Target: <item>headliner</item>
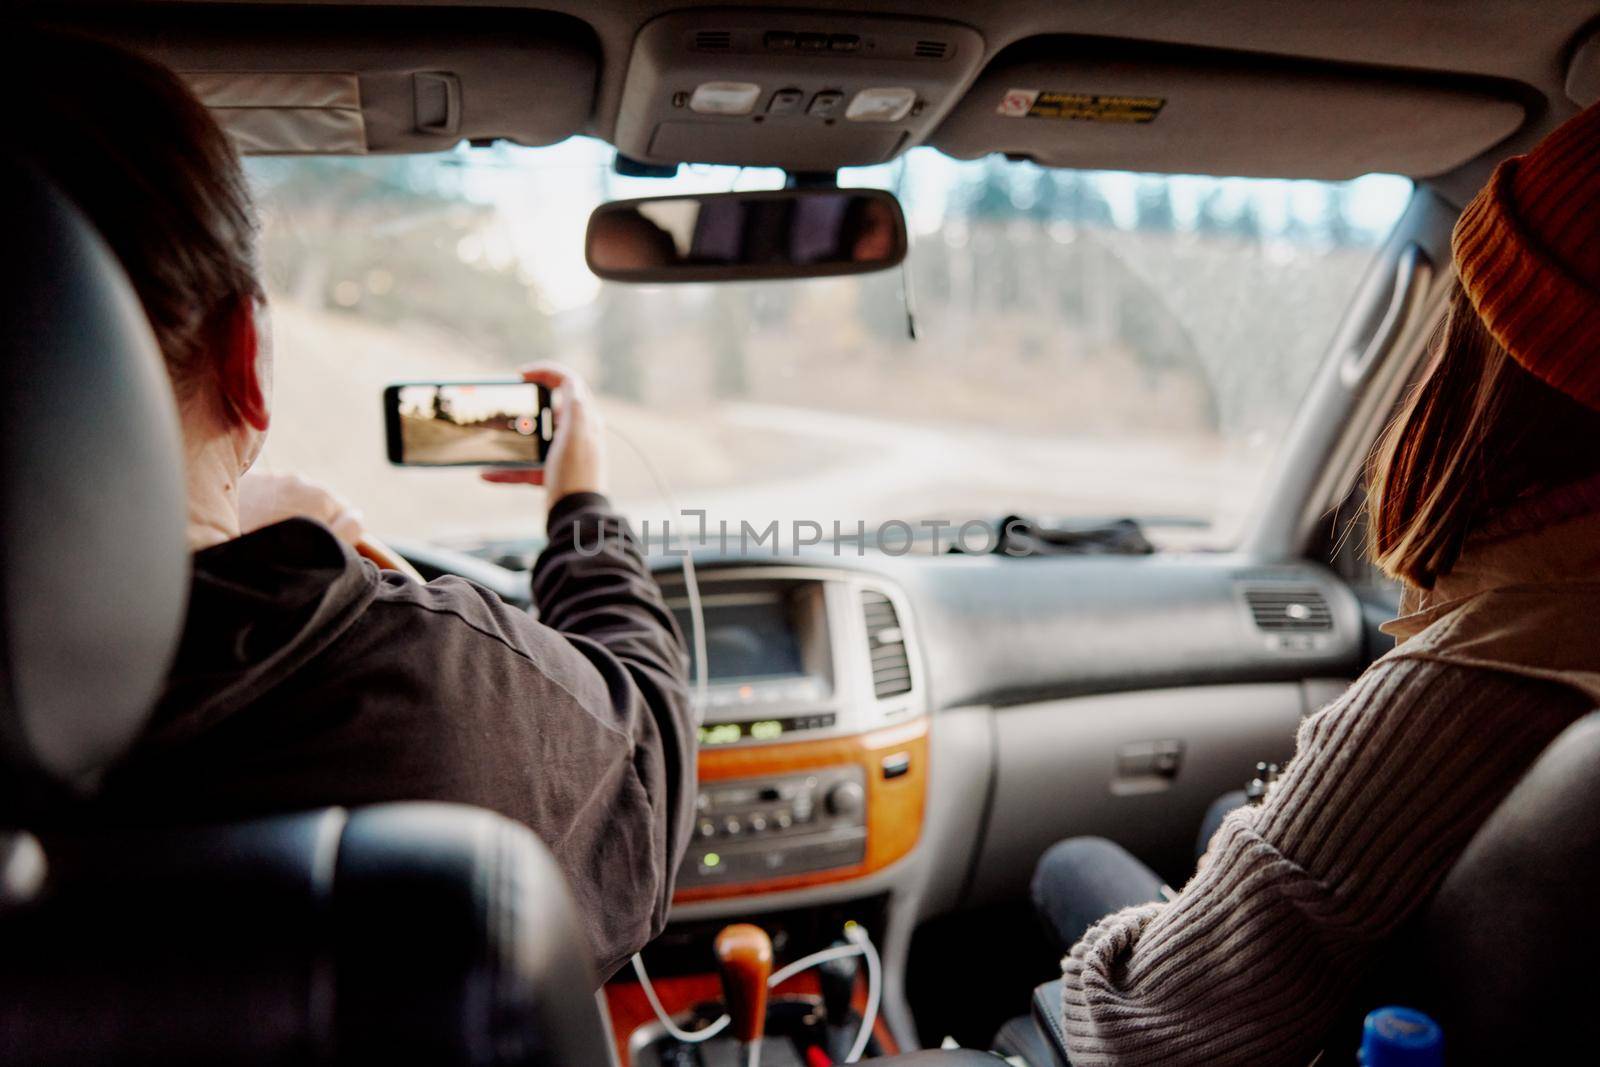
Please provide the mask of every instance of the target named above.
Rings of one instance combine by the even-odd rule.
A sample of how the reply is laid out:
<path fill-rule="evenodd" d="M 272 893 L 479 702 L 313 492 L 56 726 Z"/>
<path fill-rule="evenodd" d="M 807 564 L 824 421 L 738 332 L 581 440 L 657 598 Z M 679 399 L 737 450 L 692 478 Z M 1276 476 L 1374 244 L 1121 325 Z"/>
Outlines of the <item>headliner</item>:
<path fill-rule="evenodd" d="M 1495 160 L 1527 147 L 1578 107 L 1565 96 L 1566 67 L 1576 43 L 1600 12 L 1595 0 L 1404 0 L 1212 0 L 1203 4 L 1188 0 L 994 0 L 978 3 L 967 0 L 812 0 L 803 4 L 748 0 L 740 7 L 889 14 L 942 18 L 975 27 L 985 39 L 984 66 L 1009 45 L 1040 35 L 1071 34 L 1207 47 L 1247 53 L 1483 77 L 1516 83 L 1529 114 L 1522 128 L 1501 143 L 1428 183 L 1459 203 L 1483 181 Z M 563 12 L 590 24 L 597 38 L 602 59 L 593 104 L 582 131 L 610 140 L 633 40 L 644 23 L 666 12 L 706 7 L 658 0 L 498 2 L 458 0 L 266 0 L 265 4 L 361 7 L 503 8 Z M 60 20 L 72 7 L 135 8 L 167 0 L 56 0 L 48 9 Z M 202 5 L 228 0 L 192 0 Z"/>

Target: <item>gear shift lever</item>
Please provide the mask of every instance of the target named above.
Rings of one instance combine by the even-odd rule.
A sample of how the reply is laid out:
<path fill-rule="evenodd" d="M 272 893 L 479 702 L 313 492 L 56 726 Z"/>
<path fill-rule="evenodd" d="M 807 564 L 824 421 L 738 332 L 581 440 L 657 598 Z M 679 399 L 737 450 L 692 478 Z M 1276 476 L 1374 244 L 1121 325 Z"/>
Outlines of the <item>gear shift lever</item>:
<path fill-rule="evenodd" d="M 857 1028 L 852 1025 L 852 1003 L 860 967 L 859 957 L 852 956 L 828 961 L 819 965 L 816 969 L 820 984 L 824 1018 L 825 1049 L 835 1062 L 843 1063 L 854 1040 Z M 848 942 L 840 941 L 831 946 L 836 948 L 846 946 Z"/>
<path fill-rule="evenodd" d="M 829 1023 L 845 1027 L 850 1021 L 852 1002 L 860 967 L 858 955 L 829 961 L 820 964 L 817 968 L 825 1017 Z M 832 948 L 845 948 L 849 943 L 841 940 L 835 942 Z"/>
<path fill-rule="evenodd" d="M 731 1018 L 730 1033 L 740 1042 L 740 1067 L 759 1067 L 761 1045 L 766 1023 L 767 982 L 772 970 L 773 952 L 770 937 L 759 927 L 748 924 L 736 924 L 724 928 L 717 936 L 714 947 L 728 1012 Z"/>

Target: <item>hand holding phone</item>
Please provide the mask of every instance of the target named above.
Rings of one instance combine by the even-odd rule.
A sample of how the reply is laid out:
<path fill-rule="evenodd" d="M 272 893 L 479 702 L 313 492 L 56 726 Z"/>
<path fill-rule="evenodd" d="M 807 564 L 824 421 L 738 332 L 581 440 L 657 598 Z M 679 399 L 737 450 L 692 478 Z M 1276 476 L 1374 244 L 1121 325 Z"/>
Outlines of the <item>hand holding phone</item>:
<path fill-rule="evenodd" d="M 554 436 L 554 421 L 549 390 L 534 381 L 508 382 L 427 382 L 394 384 L 385 390 L 385 417 L 389 460 L 394 464 L 414 466 L 489 466 L 530 469 L 544 464 Z"/>
<path fill-rule="evenodd" d="M 482 476 L 485 481 L 503 484 L 523 484 L 544 485 L 550 505 L 573 492 L 606 492 L 605 426 L 603 418 L 586 383 L 569 369 L 555 364 L 537 364 L 524 369 L 523 379 L 549 391 L 553 410 L 554 434 L 542 470 L 487 470 Z"/>

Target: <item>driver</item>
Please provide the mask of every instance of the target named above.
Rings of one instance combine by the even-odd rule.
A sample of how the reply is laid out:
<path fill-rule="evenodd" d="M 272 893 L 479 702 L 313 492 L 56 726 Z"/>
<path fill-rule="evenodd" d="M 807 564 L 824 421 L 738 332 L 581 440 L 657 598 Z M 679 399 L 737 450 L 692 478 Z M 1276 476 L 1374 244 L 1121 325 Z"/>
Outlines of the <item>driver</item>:
<path fill-rule="evenodd" d="M 117 821 L 230 819 L 311 807 L 422 799 L 465 803 L 497 811 L 530 826 L 550 848 L 573 889 L 601 975 L 608 975 L 662 929 L 693 814 L 696 745 L 680 636 L 631 534 L 607 505 L 601 417 L 584 382 L 556 366 L 533 367 L 524 377 L 551 388 L 558 418 L 546 468 L 495 478 L 545 486 L 549 543 L 532 570 L 532 589 L 541 622 L 467 581 L 447 576 L 423 585 L 364 561 L 326 525 L 299 517 L 242 533 L 239 484 L 262 448 L 271 420 L 271 353 L 255 256 L 255 225 L 240 165 L 225 135 L 174 74 L 107 45 L 42 33 L 15 51 L 34 92 L 22 123 L 21 150 L 81 207 L 122 261 L 154 330 L 177 398 L 186 463 L 192 582 L 187 624 L 165 694 L 133 755 L 110 773 L 96 811 Z"/>

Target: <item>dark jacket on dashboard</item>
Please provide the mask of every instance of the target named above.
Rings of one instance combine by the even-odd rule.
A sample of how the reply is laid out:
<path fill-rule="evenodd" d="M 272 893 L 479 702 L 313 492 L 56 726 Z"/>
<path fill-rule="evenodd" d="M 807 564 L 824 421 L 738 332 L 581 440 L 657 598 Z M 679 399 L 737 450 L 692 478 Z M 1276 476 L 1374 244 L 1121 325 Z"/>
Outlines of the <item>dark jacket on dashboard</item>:
<path fill-rule="evenodd" d="M 695 795 L 695 728 L 687 695 L 681 638 L 631 534 L 596 495 L 578 494 L 560 500 L 549 516 L 550 540 L 533 569 L 532 589 L 542 622 L 468 581 L 448 576 L 422 585 L 366 562 L 316 522 L 292 519 L 196 553 L 188 621 L 166 693 L 140 746 L 107 783 L 101 810 L 120 821 L 222 819 L 316 807 L 418 799 L 458 802 L 495 810 L 530 826 L 548 845 L 570 882 L 603 975 L 610 973 L 664 926 L 676 871 L 689 836 Z"/>

